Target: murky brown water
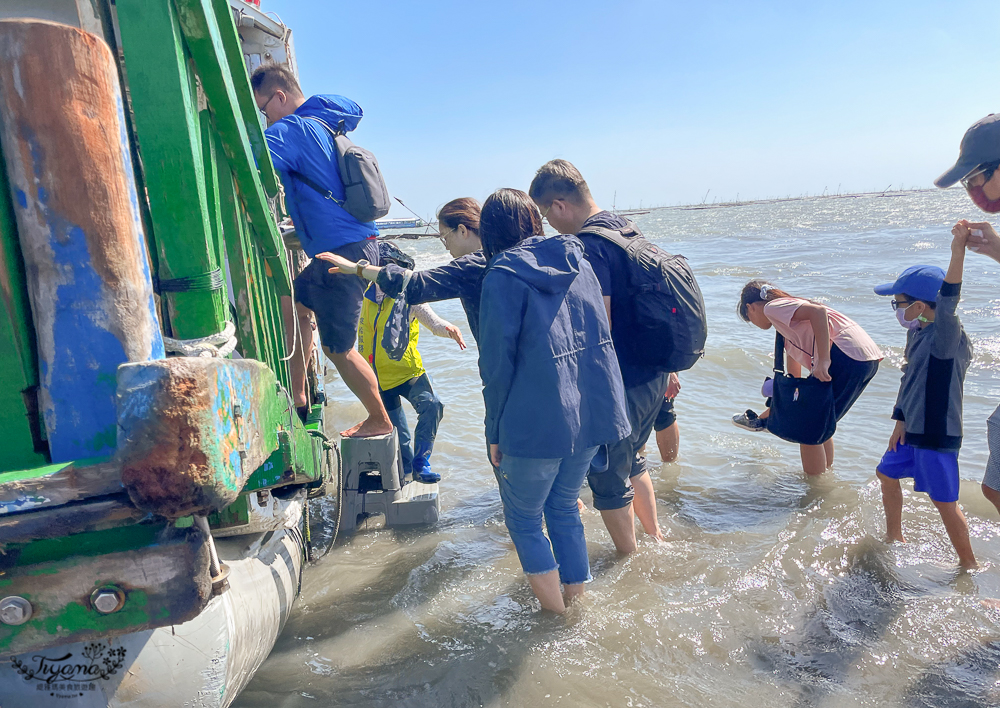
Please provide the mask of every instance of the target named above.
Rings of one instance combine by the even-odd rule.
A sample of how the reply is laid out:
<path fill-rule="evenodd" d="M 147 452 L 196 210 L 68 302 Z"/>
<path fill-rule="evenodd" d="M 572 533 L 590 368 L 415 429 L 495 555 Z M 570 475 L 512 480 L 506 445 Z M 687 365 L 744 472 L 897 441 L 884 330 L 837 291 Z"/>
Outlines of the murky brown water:
<path fill-rule="evenodd" d="M 648 235 L 690 258 L 704 290 L 711 317 L 708 357 L 685 376 L 677 407 L 682 434 L 680 459 L 673 465 L 653 465 L 652 473 L 668 545 L 645 542 L 632 557 L 618 560 L 597 512 L 584 514 L 594 579 L 585 600 L 561 618 L 539 614 L 504 527 L 495 482 L 482 454 L 482 407 L 474 348 L 460 353 L 452 342 L 422 334 L 421 351 L 446 408 L 433 463 L 442 473 L 442 520 L 435 528 L 416 531 L 363 530 L 305 571 L 300 601 L 271 655 L 236 706 L 429 706 L 676 706 L 766 708 L 790 706 L 1000 706 L 1000 614 L 980 601 L 1000 595 L 1000 517 L 977 489 L 986 459 L 985 420 L 999 398 L 1000 267 L 975 255 L 969 258 L 961 314 L 978 352 L 966 385 L 966 443 L 962 453 L 962 499 L 983 571 L 959 575 L 939 517 L 925 495 L 907 493 L 904 521 L 910 544 L 890 547 L 879 541 L 885 525 L 873 470 L 889 435 L 904 335 L 886 302 L 870 290 L 913 262 L 947 263 L 950 225 L 958 218 L 975 216 L 964 195 L 950 192 L 897 197 L 816 201 L 705 211 L 659 211 L 638 218 Z M 745 433 L 730 425 L 730 415 L 760 403 L 759 391 L 773 339 L 735 319 L 735 299 L 742 282 L 763 274 L 794 293 L 824 299 L 861 323 L 888 354 L 878 376 L 838 430 L 836 467 L 816 482 L 802 479 L 795 447 L 764 434 Z M 333 429 L 345 427 L 362 413 L 333 379 Z M 403 242 L 424 268 L 447 258 L 438 242 Z M 437 307 L 442 316 L 465 323 L 457 301 Z"/>

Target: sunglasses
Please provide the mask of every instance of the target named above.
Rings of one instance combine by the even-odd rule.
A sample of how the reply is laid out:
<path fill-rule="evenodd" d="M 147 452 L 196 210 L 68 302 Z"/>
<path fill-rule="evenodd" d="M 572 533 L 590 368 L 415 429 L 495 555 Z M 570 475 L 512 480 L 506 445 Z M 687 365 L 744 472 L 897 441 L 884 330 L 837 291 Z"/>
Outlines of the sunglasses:
<path fill-rule="evenodd" d="M 908 300 L 898 301 L 894 299 L 891 302 L 892 309 L 895 311 L 901 307 L 905 308 L 917 301 L 912 300 Z"/>
<path fill-rule="evenodd" d="M 1000 162 L 994 162 L 981 165 L 975 170 L 961 180 L 962 186 L 968 190 L 970 187 L 970 182 L 977 177 L 983 176 L 983 183 L 990 181 L 997 169 L 1000 168 Z"/>

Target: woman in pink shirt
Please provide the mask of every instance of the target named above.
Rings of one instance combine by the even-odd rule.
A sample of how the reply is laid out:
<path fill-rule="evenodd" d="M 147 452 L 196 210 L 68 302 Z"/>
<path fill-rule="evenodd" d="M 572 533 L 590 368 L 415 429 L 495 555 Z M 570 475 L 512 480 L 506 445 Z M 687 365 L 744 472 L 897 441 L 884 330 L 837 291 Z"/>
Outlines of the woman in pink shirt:
<path fill-rule="evenodd" d="M 810 374 L 821 381 L 832 381 L 836 420 L 840 420 L 848 411 L 877 372 L 882 353 L 866 332 L 855 322 L 839 312 L 814 301 L 792 296 L 763 280 L 753 280 L 743 287 L 738 308 L 739 317 L 765 330 L 774 327 L 785 338 L 786 370 L 791 376 L 801 376 L 803 367 L 809 370 Z M 834 457 L 833 438 L 820 445 L 799 445 L 804 473 L 808 475 L 820 474 L 832 465 Z M 752 410 L 733 418 L 737 426 L 756 431 L 766 429 L 767 410 L 758 417 Z"/>

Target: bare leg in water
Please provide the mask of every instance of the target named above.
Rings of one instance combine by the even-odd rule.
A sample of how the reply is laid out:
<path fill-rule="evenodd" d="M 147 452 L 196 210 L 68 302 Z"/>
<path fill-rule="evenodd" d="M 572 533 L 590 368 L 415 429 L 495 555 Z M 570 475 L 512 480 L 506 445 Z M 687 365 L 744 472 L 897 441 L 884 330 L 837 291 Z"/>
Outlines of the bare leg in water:
<path fill-rule="evenodd" d="M 325 346 L 324 351 L 336 367 L 343 380 L 364 406 L 368 414 L 367 419 L 347 430 L 341 432 L 342 437 L 368 437 L 387 434 L 391 432 L 393 428 L 378 391 L 378 385 L 375 373 L 358 351 L 354 348 L 342 353 L 333 352 Z"/>
<path fill-rule="evenodd" d="M 882 498 L 887 527 L 886 539 L 890 542 L 906 542 L 902 533 L 901 518 L 903 502 L 903 496 L 899 480 L 885 476 L 877 471 L 877 477 L 881 485 Z"/>
<path fill-rule="evenodd" d="M 564 613 L 566 609 L 557 569 L 546 573 L 528 575 L 529 584 L 541 604 L 542 609 L 551 611 L 560 614 Z"/>
<path fill-rule="evenodd" d="M 281 300 L 283 319 L 286 324 L 286 338 L 288 352 L 295 346 L 295 355 L 289 360 L 293 400 L 296 408 L 302 408 L 310 403 L 306 386 L 306 372 L 307 364 L 312 355 L 315 340 L 313 328 L 312 311 L 300 303 L 295 303 L 294 316 L 298 318 L 298 342 L 292 339 L 296 334 L 296 326 L 293 320 L 292 303 L 291 297 L 283 296 Z"/>
<path fill-rule="evenodd" d="M 618 552 L 624 555 L 634 552 L 637 548 L 634 518 L 632 504 L 630 503 L 626 506 L 619 509 L 601 511 L 602 518 Z"/>
<path fill-rule="evenodd" d="M 833 438 L 820 445 L 800 445 L 800 454 L 803 470 L 807 476 L 813 476 L 821 474 L 831 467 L 833 462 L 834 449 Z"/>
<path fill-rule="evenodd" d="M 646 533 L 659 541 L 666 541 L 658 524 L 657 508 L 653 485 L 648 471 L 631 478 L 631 482 L 634 490 L 633 508 L 635 514 L 639 519 Z"/>
<path fill-rule="evenodd" d="M 973 569 L 978 567 L 972 548 L 970 538 L 967 520 L 957 502 L 937 502 L 932 500 L 940 514 L 950 539 L 958 555 L 961 567 L 965 569 Z"/>

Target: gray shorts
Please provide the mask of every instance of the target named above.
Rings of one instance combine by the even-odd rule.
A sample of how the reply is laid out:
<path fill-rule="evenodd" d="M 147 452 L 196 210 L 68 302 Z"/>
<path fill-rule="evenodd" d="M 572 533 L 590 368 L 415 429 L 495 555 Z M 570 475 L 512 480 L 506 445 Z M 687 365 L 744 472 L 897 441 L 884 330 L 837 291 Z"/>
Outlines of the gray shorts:
<path fill-rule="evenodd" d="M 646 459 L 640 452 L 648 440 L 664 400 L 669 373 L 662 373 L 655 376 L 650 381 L 625 389 L 626 403 L 632 433 L 628 438 L 608 446 L 606 457 L 599 452 L 587 477 L 589 485 L 593 493 L 595 508 L 599 510 L 612 510 L 627 507 L 632 501 L 634 493 L 630 479 L 646 472 Z M 606 459 L 606 468 L 602 463 Z"/>
<path fill-rule="evenodd" d="M 1000 491 L 1000 407 L 998 407 L 989 418 L 987 422 L 989 456 L 983 481 L 984 485 L 994 490 Z"/>

